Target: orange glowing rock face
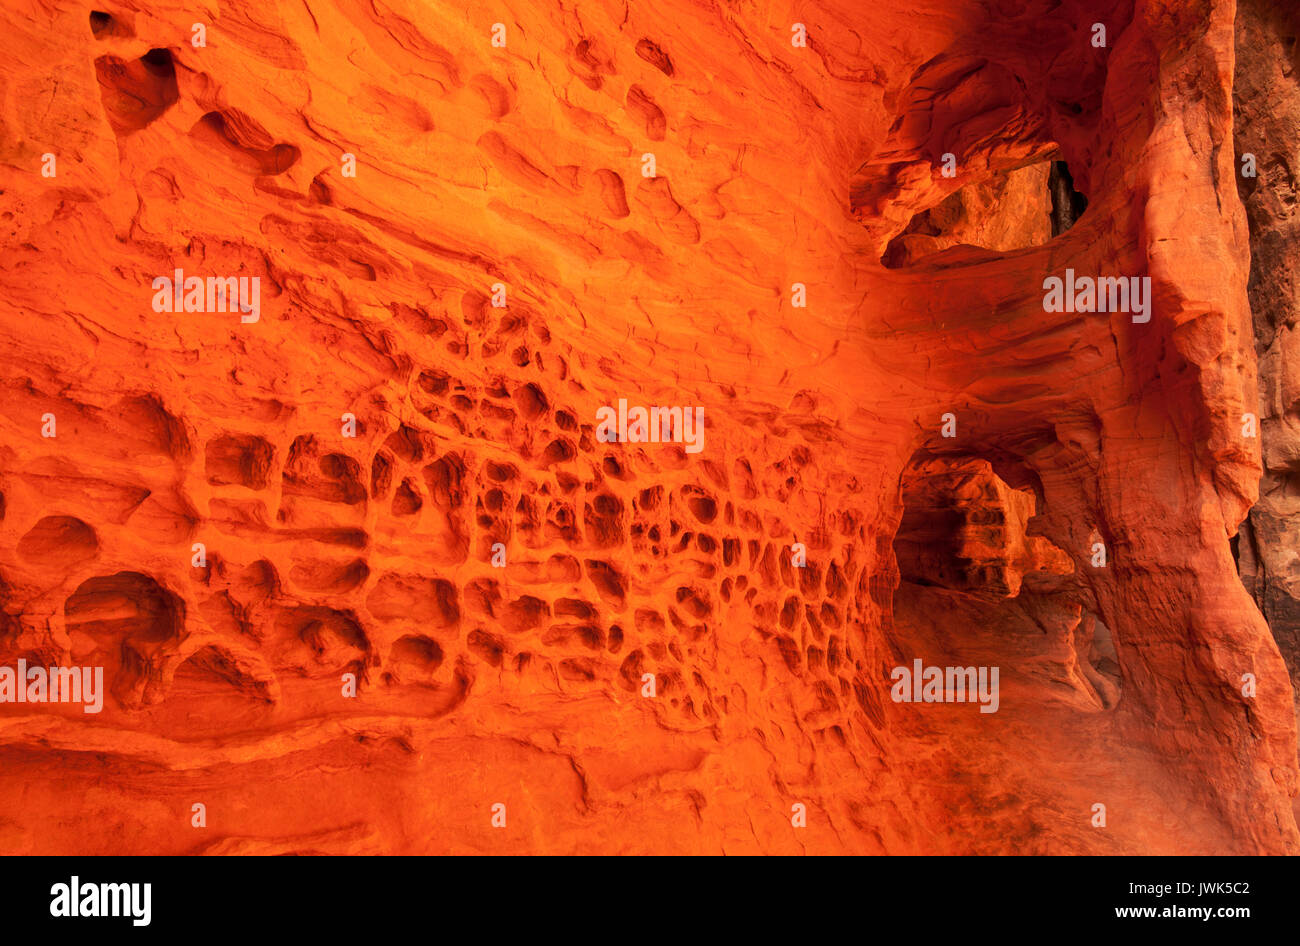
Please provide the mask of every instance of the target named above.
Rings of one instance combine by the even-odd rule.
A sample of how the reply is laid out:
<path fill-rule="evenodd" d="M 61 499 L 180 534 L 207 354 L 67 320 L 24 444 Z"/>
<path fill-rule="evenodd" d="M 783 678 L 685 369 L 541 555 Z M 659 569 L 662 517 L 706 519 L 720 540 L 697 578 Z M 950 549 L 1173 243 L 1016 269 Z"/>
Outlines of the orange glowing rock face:
<path fill-rule="evenodd" d="M 103 668 L 98 713 L 84 699 L 0 702 L 0 849 L 5 853 L 1296 853 L 1296 728 L 1287 665 L 1236 570 L 1230 540 L 1257 497 L 1262 447 L 1242 418 L 1259 410 L 1247 280 L 1250 252 L 1232 139 L 1234 11 L 1229 3 L 1031 2 L 1013 17 L 969 0 L 797 7 L 492 3 L 223 3 L 210 23 L 181 3 L 49 9 L 21 0 L 0 13 L 5 66 L 0 329 L 0 668 Z M 1150 321 L 1123 312 L 1046 311 L 1042 283 L 1065 274 L 1150 277 Z M 951 698 L 896 701 L 890 674 L 911 667 L 999 668 L 997 712 Z M 1058 163 L 1088 206 L 1061 223 Z"/>

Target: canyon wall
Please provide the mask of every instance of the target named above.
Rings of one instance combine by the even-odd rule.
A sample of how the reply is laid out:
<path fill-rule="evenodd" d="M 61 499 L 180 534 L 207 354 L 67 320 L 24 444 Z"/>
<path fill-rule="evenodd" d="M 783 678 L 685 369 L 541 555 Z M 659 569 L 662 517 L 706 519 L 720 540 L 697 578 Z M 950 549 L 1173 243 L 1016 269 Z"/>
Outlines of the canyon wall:
<path fill-rule="evenodd" d="M 1261 407 L 1255 343 L 1284 310 L 1260 320 L 1261 290 L 1284 260 L 1290 218 L 1237 187 L 1242 136 L 1272 136 L 1267 104 L 1234 127 L 1235 4 L 1221 0 L 734 4 L 506 1 L 470 7 L 397 0 L 215 4 L 15 0 L 0 13 L 0 224 L 0 666 L 103 667 L 103 706 L 0 702 L 0 851 L 7 853 L 1296 853 L 1297 759 L 1292 679 L 1255 599 L 1286 616 L 1285 485 L 1285 394 Z M 900 700 L 896 670 L 922 666 L 998 668 L 997 706 Z M 622 403 L 701 417 L 691 437 L 609 437 L 599 418 Z M 1045 279 L 1136 279 L 1120 312 L 1047 305 Z M 1270 220 L 1275 262 L 1256 249 L 1252 295 L 1249 212 Z M 1249 514 L 1254 566 L 1238 572 L 1233 539 Z M 1278 60 L 1261 48 L 1252 68 L 1265 98 Z M 1264 345 L 1265 392 L 1286 374 Z"/>
<path fill-rule="evenodd" d="M 1251 264 L 1249 290 L 1260 369 L 1260 413 L 1264 468 L 1259 500 L 1243 527 L 1238 547 L 1242 576 L 1271 628 L 1291 669 L 1293 686 L 1300 678 L 1300 497 L 1295 478 L 1300 469 L 1300 342 L 1296 338 L 1297 299 L 1295 247 L 1300 231 L 1295 170 L 1300 143 L 1300 91 L 1296 43 L 1300 32 L 1300 11 L 1254 0 L 1241 0 L 1237 17 L 1237 70 L 1234 91 L 1236 148 L 1243 162 L 1239 170 L 1239 190 L 1251 224 Z"/>

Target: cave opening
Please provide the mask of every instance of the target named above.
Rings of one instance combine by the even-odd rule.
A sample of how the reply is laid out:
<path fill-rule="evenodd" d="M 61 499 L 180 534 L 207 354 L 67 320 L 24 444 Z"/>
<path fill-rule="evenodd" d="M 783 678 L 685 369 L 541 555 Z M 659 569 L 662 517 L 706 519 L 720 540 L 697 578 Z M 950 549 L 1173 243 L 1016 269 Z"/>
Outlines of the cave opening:
<path fill-rule="evenodd" d="M 886 268 L 897 269 L 925 262 L 938 255 L 962 248 L 996 252 L 1004 252 L 1040 246 L 1070 230 L 1086 212 L 1087 197 L 1076 190 L 1067 162 L 1059 158 L 1022 165 L 965 185 L 934 206 L 915 214 L 904 230 L 891 240 L 880 260 Z"/>
<path fill-rule="evenodd" d="M 895 553 L 902 580 L 920 585 L 942 588 L 993 602 L 1016 597 L 1024 586 L 1052 591 L 1056 584 L 1049 578 L 1073 572 L 1069 557 L 1045 538 L 1028 534 L 1038 501 L 1032 490 L 1013 488 L 1000 477 L 989 460 L 979 457 L 932 456 L 914 460 L 902 477 L 904 512 L 895 540 Z"/>
<path fill-rule="evenodd" d="M 1088 202 L 1085 196 L 1074 189 L 1074 183 L 1066 162 L 1058 160 L 1051 163 L 1048 182 L 1052 209 L 1051 214 L 1052 236 L 1056 237 L 1070 229 L 1086 210 Z"/>
<path fill-rule="evenodd" d="M 1087 603 L 1079 584 L 1073 559 L 1042 533 L 1043 493 L 1031 476 L 1014 476 L 1007 466 L 975 455 L 938 455 L 922 452 L 913 458 L 900 479 L 904 511 L 892 546 L 901 582 L 894 598 L 894 645 L 903 662 L 919 659 L 942 666 L 999 667 L 1004 687 L 1011 680 L 1021 696 L 1010 705 L 1061 704 L 1083 712 L 1099 712 L 1115 706 L 1120 692 L 1119 660 L 1110 631 Z"/>

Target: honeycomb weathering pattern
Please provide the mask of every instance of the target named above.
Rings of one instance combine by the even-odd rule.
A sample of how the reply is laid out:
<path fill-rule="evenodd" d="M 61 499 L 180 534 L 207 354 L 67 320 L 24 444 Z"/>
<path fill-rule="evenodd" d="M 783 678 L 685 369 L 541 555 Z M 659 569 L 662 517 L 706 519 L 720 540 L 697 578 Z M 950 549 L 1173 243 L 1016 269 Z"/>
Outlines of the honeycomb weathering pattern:
<path fill-rule="evenodd" d="M 1288 666 L 1237 571 L 1230 541 L 1258 498 L 1262 449 L 1241 418 L 1260 411 L 1248 284 L 1251 251 L 1233 138 L 1234 4 L 1225 0 L 734 4 L 373 1 L 185 4 L 16 0 L 2 11 L 0 266 L 0 663 L 105 667 L 104 710 L 0 703 L 0 849 L 7 853 L 1296 853 L 1296 727 Z M 893 702 L 890 672 L 915 661 L 1001 668 L 1000 708 Z M 1043 278 L 1064 273 L 1149 276 L 1152 318 L 1043 311 Z M 617 403 L 704 408 L 704 445 L 601 442 L 595 414 Z M 153 279 L 185 275 L 259 278 L 261 313 L 154 311 Z M 1047 167 L 1063 161 L 1088 209 L 1053 237 Z"/>

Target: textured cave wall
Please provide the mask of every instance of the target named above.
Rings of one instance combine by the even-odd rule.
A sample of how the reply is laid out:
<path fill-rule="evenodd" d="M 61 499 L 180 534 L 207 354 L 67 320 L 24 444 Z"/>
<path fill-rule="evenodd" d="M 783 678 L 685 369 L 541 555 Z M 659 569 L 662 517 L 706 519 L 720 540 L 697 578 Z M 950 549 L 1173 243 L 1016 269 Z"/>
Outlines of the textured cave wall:
<path fill-rule="evenodd" d="M 1300 164 L 1300 11 L 1285 5 L 1241 0 L 1237 14 L 1236 43 L 1238 60 L 1234 88 L 1236 150 L 1239 155 L 1254 155 L 1256 176 L 1239 175 L 1239 190 L 1250 220 L 1251 264 L 1249 290 L 1260 369 L 1260 418 L 1264 468 L 1259 500 L 1243 529 L 1238 548 L 1242 577 L 1266 618 L 1291 669 L 1293 683 L 1300 681 L 1300 478 L 1300 338 L 1296 332 L 1298 290 L 1296 248 L 1300 232 L 1297 174 Z"/>
<path fill-rule="evenodd" d="M 963 2 L 746 6 L 502 3 L 471 8 L 417 2 L 223 3 L 202 16 L 179 4 L 17 2 L 3 10 L 0 307 L 1 658 L 104 665 L 112 689 L 102 715 L 0 704 L 0 850 L 8 852 L 1294 853 L 1297 729 L 1286 665 L 1236 570 L 1229 542 L 1258 495 L 1261 449 L 1239 422 L 1257 404 L 1245 213 L 1237 196 L 1232 114 L 1234 9 L 1230 2 Z M 1152 320 L 1043 311 L 1042 279 L 1065 270 L 1151 276 Z M 1001 709 L 892 703 L 889 670 L 912 662 L 1002 667 Z M 173 272 L 261 277 L 261 318 L 152 311 L 150 280 Z M 704 407 L 706 448 L 598 442 L 595 411 L 616 402 Z M 1050 162 L 1063 161 L 1088 206 L 1068 230 L 1053 222 Z M 207 23 L 207 46 L 189 43 L 194 20 Z M 790 45 L 793 22 L 807 24 L 808 46 Z M 361 680 L 355 699 L 340 694 L 343 673 Z M 507 24 L 507 47 L 489 44 L 493 23 Z"/>

